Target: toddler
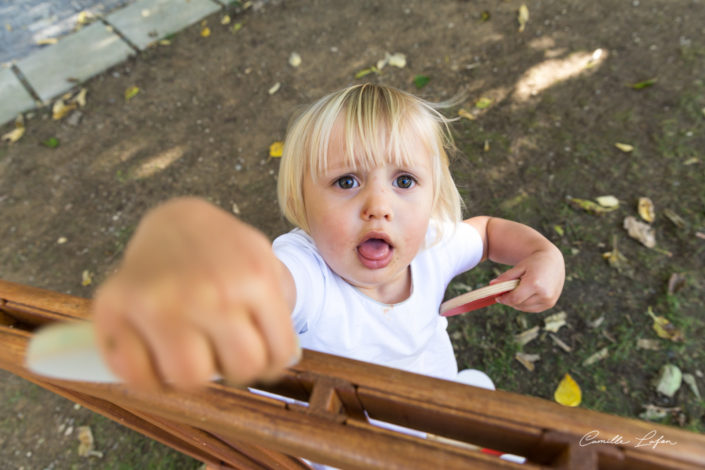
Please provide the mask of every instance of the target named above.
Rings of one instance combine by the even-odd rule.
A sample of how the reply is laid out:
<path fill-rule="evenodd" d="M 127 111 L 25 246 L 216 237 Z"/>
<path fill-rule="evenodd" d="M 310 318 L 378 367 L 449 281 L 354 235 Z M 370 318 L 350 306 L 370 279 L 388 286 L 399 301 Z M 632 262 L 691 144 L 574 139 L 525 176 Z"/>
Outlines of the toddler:
<path fill-rule="evenodd" d="M 100 287 L 93 306 L 100 348 L 113 371 L 135 387 L 154 388 L 165 381 L 179 388 L 191 388 L 218 373 L 239 384 L 275 379 L 283 369 L 299 360 L 302 347 L 456 381 L 458 367 L 439 307 L 449 280 L 486 259 L 513 266 L 494 281 L 521 280 L 517 288 L 499 298 L 500 302 L 525 312 L 539 312 L 555 305 L 564 283 L 564 263 L 560 251 L 538 232 L 522 224 L 482 215 L 461 221 L 461 199 L 451 177 L 446 149 L 453 146 L 447 121 L 431 103 L 391 87 L 363 83 L 327 95 L 298 115 L 287 132 L 278 180 L 278 198 L 283 213 L 297 228 L 270 242 L 254 228 L 200 199 L 178 198 L 153 209 L 143 218 L 126 250 L 120 269 Z M 469 383 L 493 388 L 487 377 L 477 373 Z"/>

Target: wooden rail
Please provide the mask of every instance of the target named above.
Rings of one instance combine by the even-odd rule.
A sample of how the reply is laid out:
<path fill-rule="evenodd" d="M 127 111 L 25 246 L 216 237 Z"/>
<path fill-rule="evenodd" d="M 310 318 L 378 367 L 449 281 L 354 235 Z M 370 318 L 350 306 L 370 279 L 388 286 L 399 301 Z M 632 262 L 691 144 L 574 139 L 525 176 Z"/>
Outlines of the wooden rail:
<path fill-rule="evenodd" d="M 280 383 L 255 387 L 298 401 L 290 403 L 215 381 L 193 394 L 168 390 L 151 394 L 134 391 L 120 384 L 100 384 L 49 379 L 32 374 L 24 366 L 25 351 L 35 328 L 49 322 L 86 320 L 91 301 L 0 280 L 0 367 L 5 369 L 204 462 L 215 468 L 259 469 L 301 469 L 309 467 L 300 457 L 341 468 L 413 469 L 418 468 L 469 469 L 676 469 L 705 468 L 705 436 L 675 428 L 605 414 L 579 408 L 567 408 L 546 400 L 500 391 L 491 391 L 307 350 L 299 364 L 288 370 Z M 368 417 L 425 432 L 426 438 L 370 424 Z M 479 447 L 524 456 L 528 460 L 522 465 L 478 451 Z M 600 443 L 587 444 L 587 433 L 598 433 Z M 640 441 L 645 435 L 660 442 Z"/>

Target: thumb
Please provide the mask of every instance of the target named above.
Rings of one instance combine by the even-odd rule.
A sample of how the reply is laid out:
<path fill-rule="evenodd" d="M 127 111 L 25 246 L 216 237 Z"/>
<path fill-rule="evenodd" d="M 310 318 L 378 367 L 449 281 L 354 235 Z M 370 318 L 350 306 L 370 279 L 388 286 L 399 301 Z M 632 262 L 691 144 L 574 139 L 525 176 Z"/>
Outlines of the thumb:
<path fill-rule="evenodd" d="M 500 275 L 494 279 L 490 281 L 490 285 L 497 284 L 495 283 L 503 282 L 516 279 L 520 279 L 523 274 L 525 273 L 525 269 L 522 267 L 513 267 Z"/>

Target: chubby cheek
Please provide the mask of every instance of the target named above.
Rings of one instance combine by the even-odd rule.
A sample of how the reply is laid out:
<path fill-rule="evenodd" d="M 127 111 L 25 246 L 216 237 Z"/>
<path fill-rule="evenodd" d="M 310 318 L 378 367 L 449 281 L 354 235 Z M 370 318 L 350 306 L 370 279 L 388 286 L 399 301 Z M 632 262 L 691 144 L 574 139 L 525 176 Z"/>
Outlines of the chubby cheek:
<path fill-rule="evenodd" d="M 343 217 L 336 217 L 336 212 L 328 212 L 323 217 L 319 217 L 314 221 L 310 221 L 311 234 L 315 241 L 316 245 L 326 261 L 331 265 L 331 260 L 342 255 L 346 250 L 348 251 L 352 248 L 347 246 L 350 242 L 350 235 L 346 230 L 345 222 Z"/>

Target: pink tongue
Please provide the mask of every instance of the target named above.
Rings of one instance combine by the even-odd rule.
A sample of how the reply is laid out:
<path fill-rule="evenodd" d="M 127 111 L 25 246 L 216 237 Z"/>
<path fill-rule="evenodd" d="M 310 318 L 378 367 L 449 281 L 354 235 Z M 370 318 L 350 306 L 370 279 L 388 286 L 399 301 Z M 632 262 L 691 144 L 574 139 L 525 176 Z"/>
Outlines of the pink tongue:
<path fill-rule="evenodd" d="M 390 252 L 390 247 L 388 243 L 383 240 L 379 239 L 370 239 L 359 245 L 358 249 L 361 255 L 365 258 L 375 260 L 381 259 L 385 257 Z"/>

